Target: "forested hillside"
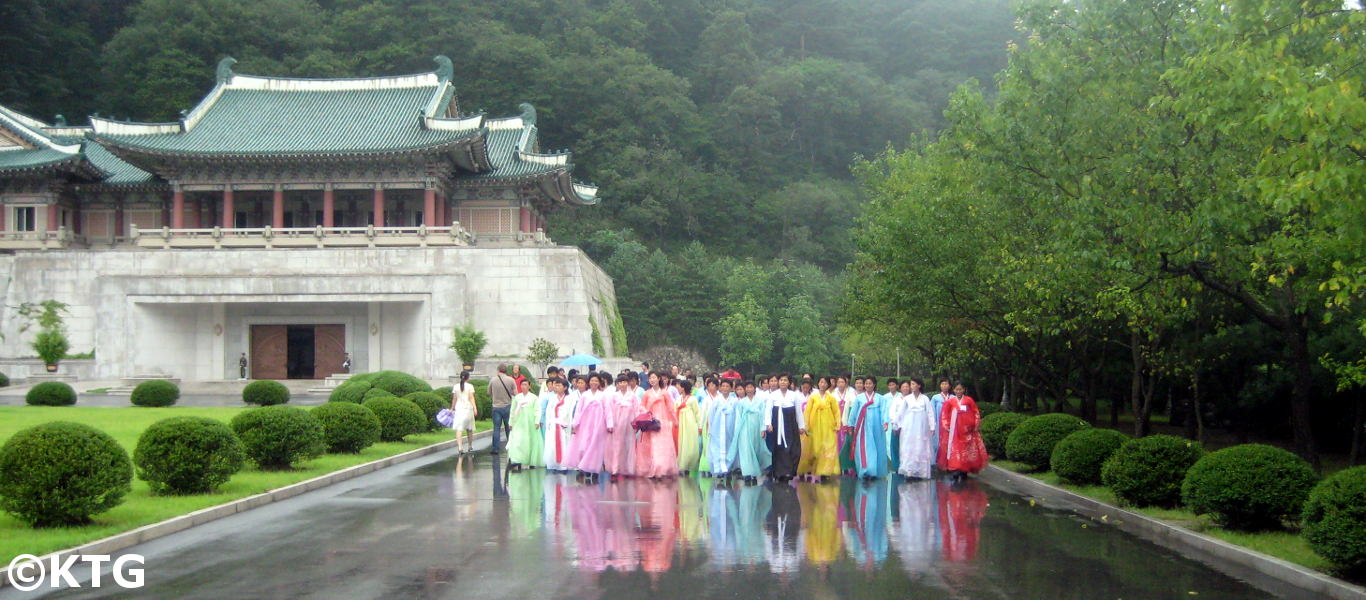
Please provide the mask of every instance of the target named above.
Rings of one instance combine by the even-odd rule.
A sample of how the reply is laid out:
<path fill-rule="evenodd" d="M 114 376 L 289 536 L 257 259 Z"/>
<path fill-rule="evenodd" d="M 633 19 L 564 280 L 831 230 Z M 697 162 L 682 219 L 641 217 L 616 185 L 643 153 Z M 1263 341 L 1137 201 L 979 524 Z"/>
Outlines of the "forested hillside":
<path fill-rule="evenodd" d="M 842 270 L 853 258 L 851 230 L 863 199 L 849 172 L 855 157 L 906 145 L 915 135 L 939 129 L 950 91 L 972 77 L 991 89 L 993 75 L 1004 66 L 1014 18 L 1006 0 L 472 0 L 261 0 L 10 0 L 0 5 L 0 22 L 10 24 L 0 36 L 0 103 L 48 120 L 59 112 L 76 124 L 95 112 L 131 120 L 168 120 L 194 105 L 213 84 L 214 65 L 222 56 L 234 56 L 240 73 L 335 77 L 430 71 L 435 53 L 453 58 L 461 111 L 511 115 L 520 101 L 537 106 L 544 147 L 574 149 L 577 177 L 602 185 L 602 205 L 552 218 L 549 233 L 559 242 L 580 244 L 615 277 L 623 317 L 633 349 L 667 343 L 695 348 L 714 360 L 723 346 L 733 349 L 724 359 L 758 367 L 779 363 L 806 369 L 826 368 L 841 344 L 834 333 Z M 731 326 L 718 330 L 714 325 L 732 313 Z"/>

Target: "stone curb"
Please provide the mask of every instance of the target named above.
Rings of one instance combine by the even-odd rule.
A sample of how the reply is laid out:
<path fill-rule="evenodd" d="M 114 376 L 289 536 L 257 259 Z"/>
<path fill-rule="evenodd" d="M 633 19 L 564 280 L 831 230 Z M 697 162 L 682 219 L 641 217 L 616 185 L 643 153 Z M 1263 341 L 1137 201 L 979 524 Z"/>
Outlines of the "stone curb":
<path fill-rule="evenodd" d="M 1316 598 L 1330 598 L 1336 600 L 1366 600 L 1366 589 L 1305 567 L 1144 515 L 1116 507 L 1024 475 L 990 465 L 982 474 L 984 482 L 994 484 L 1004 482 L 1015 489 L 1047 501 L 1051 500 L 1068 510 L 1113 526 L 1147 540 L 1178 551 L 1225 571 L 1239 571 L 1272 579 L 1283 584 L 1288 590 L 1267 590 L 1280 594 L 1293 590 L 1306 592 Z"/>
<path fill-rule="evenodd" d="M 71 548 L 56 551 L 42 556 L 39 560 L 45 562 L 52 558 L 70 554 L 83 555 L 109 555 L 132 546 L 164 537 L 183 530 L 286 499 L 364 475 L 380 469 L 410 461 L 456 447 L 456 440 L 452 439 L 384 458 L 321 475 L 317 477 L 222 504 L 202 509 Z M 0 568 L 0 590 L 9 585 L 8 567 Z M 475 433 L 472 439 L 478 440 L 491 436 L 492 430 Z"/>

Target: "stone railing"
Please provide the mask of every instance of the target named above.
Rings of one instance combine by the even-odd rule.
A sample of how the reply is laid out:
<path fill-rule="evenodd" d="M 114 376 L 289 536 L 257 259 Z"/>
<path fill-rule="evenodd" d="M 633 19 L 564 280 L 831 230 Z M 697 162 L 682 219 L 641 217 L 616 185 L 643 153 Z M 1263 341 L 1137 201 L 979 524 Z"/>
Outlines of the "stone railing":
<path fill-rule="evenodd" d="M 33 250 L 64 249 L 72 246 L 77 239 L 68 229 L 62 227 L 55 231 L 0 231 L 0 249 L 15 250 Z"/>
<path fill-rule="evenodd" d="M 544 230 L 538 230 L 534 232 L 490 233 L 481 233 L 477 235 L 481 246 L 499 247 L 518 246 L 553 246 L 554 242 L 545 234 Z"/>
<path fill-rule="evenodd" d="M 445 247 L 474 245 L 475 236 L 456 223 L 451 226 L 431 227 L 424 226 L 406 227 L 352 227 L 264 228 L 152 229 L 131 228 L 130 239 L 132 244 L 140 248 L 163 249 L 206 248 L 210 249 L 233 248 L 319 248 L 342 247 Z"/>

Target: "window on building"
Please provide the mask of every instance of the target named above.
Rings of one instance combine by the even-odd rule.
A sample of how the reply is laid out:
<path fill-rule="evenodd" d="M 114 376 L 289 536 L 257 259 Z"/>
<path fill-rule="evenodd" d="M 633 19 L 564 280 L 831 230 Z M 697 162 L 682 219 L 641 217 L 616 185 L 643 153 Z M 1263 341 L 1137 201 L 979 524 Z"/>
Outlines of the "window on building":
<path fill-rule="evenodd" d="M 15 231 L 36 231 L 37 227 L 36 222 L 36 207 L 18 207 L 14 208 L 14 213 Z"/>

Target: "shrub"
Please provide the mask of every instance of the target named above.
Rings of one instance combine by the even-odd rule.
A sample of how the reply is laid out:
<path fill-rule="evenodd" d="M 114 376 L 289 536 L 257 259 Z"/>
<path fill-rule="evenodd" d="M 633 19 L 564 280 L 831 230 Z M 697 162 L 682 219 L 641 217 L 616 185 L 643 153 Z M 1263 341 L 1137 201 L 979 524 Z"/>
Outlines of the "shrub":
<path fill-rule="evenodd" d="M 448 400 L 444 401 L 438 396 L 432 392 L 414 392 L 403 397 L 412 402 L 423 410 L 427 423 L 424 431 L 434 431 L 442 427 L 436 420 L 437 413 L 444 408 L 449 408 L 450 404 Z"/>
<path fill-rule="evenodd" d="M 449 406 L 451 399 L 453 390 L 453 386 L 445 386 L 434 389 L 432 393 L 438 396 L 442 401 L 444 405 Z"/>
<path fill-rule="evenodd" d="M 381 441 L 402 441 L 405 436 L 425 430 L 426 417 L 422 410 L 416 404 L 403 398 L 391 397 L 381 397 L 367 400 L 363 403 L 364 407 L 373 411 L 379 419 L 381 424 Z"/>
<path fill-rule="evenodd" d="M 1244 444 L 1223 449 L 1203 456 L 1188 471 L 1182 484 L 1181 495 L 1183 503 L 1197 514 L 1210 514 L 1216 523 L 1232 529 L 1255 530 L 1279 527 L 1284 519 L 1298 517 L 1309 493 L 1318 479 L 1311 465 L 1291 452 L 1263 444 Z"/>
<path fill-rule="evenodd" d="M 41 331 L 37 333 L 31 345 L 37 355 L 42 362 L 49 365 L 57 364 L 66 357 L 70 347 L 69 340 L 62 329 Z"/>
<path fill-rule="evenodd" d="M 321 423 L 310 413 L 300 408 L 280 405 L 268 406 L 239 413 L 231 422 L 231 426 L 242 442 L 247 454 L 263 469 L 288 469 L 296 462 L 315 458 L 325 451 L 324 435 Z"/>
<path fill-rule="evenodd" d="M 1001 404 L 993 402 L 987 402 L 977 402 L 976 405 L 978 409 L 980 417 L 984 418 L 993 414 L 1006 411 Z"/>
<path fill-rule="evenodd" d="M 473 365 L 487 345 L 487 338 L 484 333 L 474 328 L 472 323 L 468 322 L 461 326 L 454 328 L 452 341 L 450 348 L 456 352 L 464 365 Z"/>
<path fill-rule="evenodd" d="M 363 401 L 364 395 L 369 390 L 368 384 L 349 381 L 347 381 L 333 389 L 329 396 L 329 402 L 345 402 L 358 404 Z"/>
<path fill-rule="evenodd" d="M 412 375 L 402 372 L 389 370 L 372 373 L 373 377 L 366 380 L 372 387 L 382 389 L 395 396 L 401 397 L 414 392 L 429 392 L 433 389 L 427 382 Z"/>
<path fill-rule="evenodd" d="M 489 419 L 492 413 L 491 395 L 488 390 L 489 381 L 484 379 L 476 380 L 469 381 L 474 389 L 477 412 L 480 418 Z"/>
<path fill-rule="evenodd" d="M 1051 470 L 1064 480 L 1071 483 L 1095 485 L 1101 483 L 1101 469 L 1105 461 L 1122 445 L 1129 440 L 1129 436 L 1115 430 L 1096 428 L 1088 428 L 1071 433 L 1060 441 L 1054 448 L 1050 462 Z"/>
<path fill-rule="evenodd" d="M 1303 535 L 1311 549 L 1320 555 L 1347 570 L 1359 570 L 1366 567 L 1366 466 L 1357 466 L 1339 472 L 1319 482 L 1310 492 L 1301 517 Z"/>
<path fill-rule="evenodd" d="M 43 382 L 32 387 L 26 394 L 25 399 L 27 404 L 45 406 L 69 406 L 77 403 L 77 395 L 71 386 L 62 382 Z"/>
<path fill-rule="evenodd" d="M 138 477 L 147 482 L 154 493 L 187 494 L 212 492 L 242 468 L 245 458 L 244 446 L 228 426 L 217 420 L 201 417 L 173 417 L 156 422 L 147 428 L 140 437 L 133 456 Z"/>
<path fill-rule="evenodd" d="M 287 403 L 290 398 L 290 391 L 282 384 L 273 380 L 258 380 L 250 383 L 245 386 L 242 393 L 243 400 L 248 404 L 263 406 L 269 406 Z"/>
<path fill-rule="evenodd" d="M 1009 460 L 1022 463 L 1034 469 L 1046 469 L 1049 465 L 1055 445 L 1068 435 L 1076 431 L 1091 427 L 1085 421 L 1077 417 L 1061 413 L 1050 413 L 1032 417 L 1021 423 L 1007 437 L 1005 449 Z"/>
<path fill-rule="evenodd" d="M 10 381 L 6 374 L 0 372 L 0 387 L 7 387 L 10 385 Z"/>
<path fill-rule="evenodd" d="M 984 444 L 990 455 L 997 457 L 1004 457 L 1006 453 L 1005 449 L 1007 438 L 1013 430 L 1030 417 L 1024 414 L 1011 412 L 1003 412 L 983 417 L 979 427 L 979 431 Z"/>
<path fill-rule="evenodd" d="M 151 380 L 140 383 L 133 391 L 130 398 L 132 405 L 148 407 L 159 407 L 170 406 L 176 403 L 180 395 L 180 390 L 174 383 L 164 380 Z"/>
<path fill-rule="evenodd" d="M 86 425 L 68 422 L 50 422 L 16 432 L 0 449 L 0 508 L 33 526 L 74 525 L 88 523 L 91 516 L 118 506 L 130 490 L 133 471 L 127 452 L 109 435 Z"/>
<path fill-rule="evenodd" d="M 394 395 L 386 390 L 379 388 L 372 388 L 364 393 L 362 397 L 362 403 L 371 399 L 380 398 L 395 397 Z"/>
<path fill-rule="evenodd" d="M 311 412 L 322 424 L 325 442 L 329 452 L 340 453 L 357 453 L 379 441 L 382 427 L 379 417 L 371 410 L 359 404 L 347 402 L 331 402 L 314 408 Z"/>
<path fill-rule="evenodd" d="M 1121 501 L 1136 506 L 1154 506 L 1171 507 L 1179 504 L 1182 483 L 1188 470 L 1205 453 L 1198 442 L 1167 435 L 1152 435 L 1127 441 L 1107 459 L 1102 468 L 1102 483 L 1111 489 Z"/>

